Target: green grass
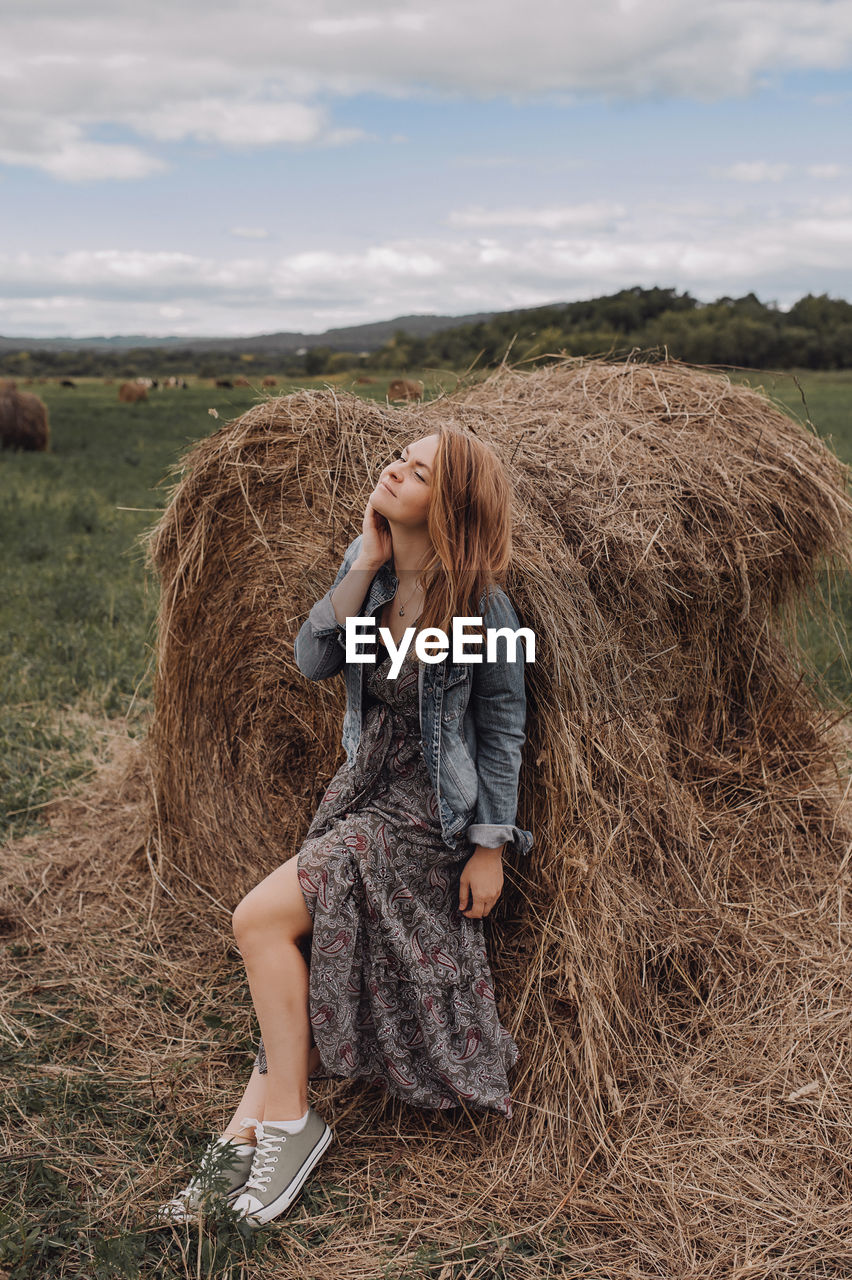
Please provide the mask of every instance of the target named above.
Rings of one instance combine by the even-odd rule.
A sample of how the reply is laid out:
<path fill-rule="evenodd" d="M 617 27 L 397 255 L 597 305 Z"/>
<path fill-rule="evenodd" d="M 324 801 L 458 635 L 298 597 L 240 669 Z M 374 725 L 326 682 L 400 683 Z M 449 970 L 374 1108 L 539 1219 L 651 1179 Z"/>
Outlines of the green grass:
<path fill-rule="evenodd" d="M 761 389 L 797 420 L 809 423 L 843 462 L 852 466 L 852 371 L 815 372 L 805 370 L 780 373 L 737 373 L 732 379 Z M 852 582 L 848 573 L 839 574 L 819 573 L 817 588 L 806 603 L 798 636 L 820 678 L 837 697 L 848 705 L 852 704 L 852 677 L 849 637 L 852 632 Z"/>
<path fill-rule="evenodd" d="M 819 434 L 845 463 L 852 465 L 852 371 L 822 372 L 803 370 L 777 373 L 738 372 L 731 375 L 733 381 L 742 382 L 762 390 L 800 421 L 810 420 Z"/>
<path fill-rule="evenodd" d="M 157 583 L 146 577 L 138 535 L 156 521 L 168 498 L 162 480 L 186 448 L 257 402 L 254 388 L 215 389 L 208 385 L 150 393 L 149 401 L 131 405 L 117 403 L 117 385 L 104 386 L 100 380 L 79 380 L 76 391 L 48 383 L 31 387 L 49 406 L 53 452 L 43 455 L 4 451 L 0 457 L 0 631 L 7 640 L 0 652 L 0 839 L 38 827 L 40 805 L 87 773 L 95 759 L 90 718 L 126 716 L 131 734 L 143 734 L 150 712 Z M 305 380 L 306 387 L 332 384 L 383 399 L 390 378 L 383 378 L 368 388 L 351 387 L 351 375 Z M 295 390 L 295 384 L 280 383 L 273 395 Z"/>
<path fill-rule="evenodd" d="M 119 405 L 116 386 L 80 379 L 76 391 L 49 384 L 34 386 L 50 409 L 54 452 L 47 455 L 2 453 L 0 463 L 0 630 L 7 639 L 0 660 L 0 839 L 38 828 L 40 805 L 86 775 L 98 753 L 91 729 L 92 718 L 125 717 L 132 735 L 144 734 L 151 707 L 156 582 L 146 578 L 138 535 L 156 520 L 167 499 L 162 482 L 176 459 L 191 444 L 257 401 L 255 388 L 217 389 L 204 384 L 182 391 L 151 392 L 147 403 Z M 798 375 L 812 422 L 845 461 L 852 463 L 852 373 L 804 373 Z M 809 622 L 806 637 L 816 666 L 841 697 L 852 698 L 851 674 L 840 656 L 843 638 Z M 793 375 L 740 374 L 736 377 L 762 387 L 800 418 L 805 410 Z M 353 387 L 351 374 L 308 380 L 301 385 L 345 387 L 383 400 L 391 374 L 364 388 Z M 832 585 L 831 599 L 847 622 L 852 621 L 852 597 L 847 580 Z M 438 391 L 438 377 L 426 374 L 427 396 Z M 295 384 L 281 383 L 274 394 L 295 390 Z M 449 389 L 453 377 L 443 374 L 441 380 Z M 215 407 L 219 424 L 208 413 Z"/>

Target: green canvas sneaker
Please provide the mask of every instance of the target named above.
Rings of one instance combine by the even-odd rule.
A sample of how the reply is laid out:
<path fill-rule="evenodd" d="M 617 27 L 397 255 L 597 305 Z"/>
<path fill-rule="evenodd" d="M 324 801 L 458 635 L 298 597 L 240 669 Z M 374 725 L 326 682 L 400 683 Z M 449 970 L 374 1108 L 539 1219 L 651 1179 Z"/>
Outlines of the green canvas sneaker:
<path fill-rule="evenodd" d="M 296 1198 L 307 1178 L 333 1139 L 332 1130 L 310 1106 L 307 1120 L 301 1132 L 291 1133 L 271 1123 L 258 1122 L 255 1126 L 257 1149 L 249 1176 L 241 1193 L 232 1206 L 236 1216 L 244 1217 L 251 1227 L 263 1225 L 285 1211 Z"/>
<path fill-rule="evenodd" d="M 209 1142 L 200 1160 L 198 1172 L 178 1195 L 158 1209 L 157 1217 L 160 1222 L 181 1223 L 195 1220 L 205 1202 L 212 1202 L 216 1196 L 223 1196 L 231 1206 L 246 1184 L 256 1149 L 253 1145 L 219 1137 Z"/>

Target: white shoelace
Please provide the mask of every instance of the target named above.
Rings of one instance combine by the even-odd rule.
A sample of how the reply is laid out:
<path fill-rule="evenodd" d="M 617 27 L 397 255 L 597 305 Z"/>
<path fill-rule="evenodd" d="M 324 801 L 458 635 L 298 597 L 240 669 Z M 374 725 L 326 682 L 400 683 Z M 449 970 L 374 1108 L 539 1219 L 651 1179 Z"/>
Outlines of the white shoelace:
<path fill-rule="evenodd" d="M 287 1135 L 276 1133 L 265 1134 L 263 1122 L 252 1118 L 245 1118 L 240 1121 L 243 1127 L 253 1126 L 256 1134 L 256 1150 L 250 1174 L 243 1188 L 243 1194 L 255 1190 L 262 1193 L 264 1186 L 271 1180 L 272 1165 L 276 1164 L 282 1143 L 286 1141 Z"/>

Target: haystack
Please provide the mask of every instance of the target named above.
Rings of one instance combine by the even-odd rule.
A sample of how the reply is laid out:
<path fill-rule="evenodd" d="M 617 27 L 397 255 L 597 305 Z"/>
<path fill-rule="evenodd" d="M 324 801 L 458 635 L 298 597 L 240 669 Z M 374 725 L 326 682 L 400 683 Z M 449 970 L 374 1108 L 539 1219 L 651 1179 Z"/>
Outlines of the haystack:
<path fill-rule="evenodd" d="M 138 401 L 147 401 L 148 397 L 147 388 L 141 384 L 129 382 L 125 382 L 119 386 L 118 397 L 119 401 L 123 403 L 134 403 Z"/>
<path fill-rule="evenodd" d="M 422 382 L 408 379 L 394 379 L 388 385 L 387 398 L 391 401 L 422 401 L 424 387 Z"/>
<path fill-rule="evenodd" d="M 848 472 L 816 436 L 755 391 L 680 364 L 570 360 L 528 373 L 503 368 L 476 388 L 402 411 L 329 390 L 299 392 L 259 404 L 193 448 L 148 549 L 162 583 L 154 719 L 150 739 L 165 884 L 170 864 L 218 901 L 231 903 L 297 850 L 327 781 L 342 759 L 343 680 L 313 684 L 296 668 L 292 642 L 311 604 L 327 590 L 347 544 L 357 534 L 376 475 L 393 451 L 449 419 L 492 444 L 510 468 L 517 494 L 516 555 L 507 585 L 521 622 L 537 633 L 536 663 L 528 667 L 529 712 L 518 822 L 536 835 L 530 857 L 508 867 L 505 892 L 487 927 L 501 1016 L 522 1049 L 512 1086 L 518 1124 L 489 1129 L 499 1167 L 516 1179 L 573 1169 L 575 1158 L 614 1159 L 630 1131 L 646 1128 L 638 1166 L 647 1155 L 647 1108 L 693 1107 L 692 1156 L 707 1166 L 707 1110 L 745 1142 L 758 1142 L 763 1121 L 753 1108 L 770 1078 L 779 1136 L 792 1153 L 802 1108 L 783 1105 L 785 1092 L 816 1079 L 827 1122 L 851 1134 L 822 1071 L 813 1018 L 834 1009 L 845 979 L 837 963 L 851 939 L 840 884 L 850 833 L 837 819 L 841 749 L 827 712 L 810 689 L 793 622 L 825 560 L 850 566 Z"/>
<path fill-rule="evenodd" d="M 306 682 L 294 665 L 292 641 L 311 603 L 329 584 L 382 463 L 444 416 L 492 441 L 511 469 L 517 490 L 516 560 L 508 587 L 521 617 L 538 635 L 537 663 L 528 667 L 529 719 L 519 818 L 537 837 L 529 858 L 508 862 L 503 899 L 485 924 L 502 1017 L 522 1049 L 511 1077 L 514 1117 L 411 1109 L 361 1082 L 316 1081 L 309 1094 L 338 1139 L 259 1261 L 270 1280 L 310 1275 L 316 1280 L 360 1280 L 377 1275 L 599 1275 L 611 1280 L 777 1280 L 781 1276 L 847 1280 L 852 1264 L 848 1227 L 852 1138 L 850 860 L 850 791 L 840 739 L 846 709 L 816 695 L 792 625 L 823 560 L 849 567 L 849 474 L 814 436 L 757 393 L 674 363 L 570 361 L 528 373 L 502 368 L 479 387 L 400 411 L 325 389 L 262 403 L 190 451 L 149 547 L 163 582 L 154 727 L 148 740 L 128 740 L 82 795 L 49 804 L 50 827 L 4 847 L 0 929 L 8 942 L 0 1018 L 9 1034 L 9 1167 L 21 1170 L 12 1214 L 43 1213 L 30 1187 L 40 1151 L 87 1210 L 84 1241 L 62 1252 L 62 1275 L 92 1275 L 103 1263 L 102 1242 L 133 1225 L 145 1232 L 147 1269 L 171 1271 L 177 1245 L 200 1258 L 214 1246 L 210 1222 L 188 1246 L 147 1228 L 207 1137 L 229 1119 L 253 1060 L 257 1027 L 229 924 L 238 896 L 297 849 L 326 780 L 341 760 L 342 681 Z M 31 1102 L 31 1062 L 62 1098 L 62 1117 Z M 65 1117 L 66 1098 L 77 1098 L 79 1127 Z"/>
<path fill-rule="evenodd" d="M 18 390 L 14 380 L 0 380 L 0 443 L 3 448 L 31 451 L 48 451 L 50 436 L 48 409 L 44 402 L 33 393 Z"/>

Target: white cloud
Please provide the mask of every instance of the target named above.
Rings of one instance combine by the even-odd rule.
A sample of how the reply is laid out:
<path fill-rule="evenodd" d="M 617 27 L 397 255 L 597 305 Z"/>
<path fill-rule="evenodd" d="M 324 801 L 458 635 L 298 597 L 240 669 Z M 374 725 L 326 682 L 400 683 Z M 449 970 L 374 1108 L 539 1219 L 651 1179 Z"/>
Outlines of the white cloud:
<path fill-rule="evenodd" d="M 846 166 L 835 163 L 826 163 L 824 164 L 815 164 L 807 167 L 807 172 L 809 176 L 817 179 L 832 180 L 841 177 L 846 171 Z"/>
<path fill-rule="evenodd" d="M 810 206 L 811 212 L 818 214 L 822 218 L 838 219 L 842 220 L 852 215 L 852 197 L 841 195 L 830 198 L 822 196 L 812 201 Z"/>
<path fill-rule="evenodd" d="M 384 36 L 389 31 L 397 31 L 405 33 L 421 32 L 428 26 L 429 18 L 425 12 L 409 13 L 388 10 L 387 5 L 383 11 L 359 15 L 313 19 L 307 23 L 308 30 L 322 37 L 343 38 L 364 34 L 373 36 L 379 31 Z"/>
<path fill-rule="evenodd" d="M 104 179 L 137 179 L 163 169 L 162 161 L 135 146 L 86 140 L 81 127 L 70 122 L 40 118 L 32 112 L 15 111 L 0 115 L 0 163 L 39 169 L 63 180 L 80 181 Z"/>
<path fill-rule="evenodd" d="M 195 99 L 167 106 L 161 106 L 125 116 L 125 121 L 140 133 L 160 140 L 171 141 L 193 138 L 203 142 L 218 142 L 230 147 L 260 147 L 283 143 L 305 144 L 318 141 L 325 128 L 325 111 L 296 102 L 243 101 L 212 97 Z"/>
<path fill-rule="evenodd" d="M 375 140 L 377 135 L 369 133 L 359 128 L 342 128 L 331 129 L 323 136 L 318 139 L 318 145 L 337 146 L 359 141 Z"/>
<path fill-rule="evenodd" d="M 610 202 L 591 202 L 583 204 L 553 207 L 488 209 L 478 207 L 451 212 L 447 219 L 448 225 L 460 227 L 537 227 L 548 230 L 574 226 L 594 226 L 624 217 L 626 213 L 624 206 Z"/>
<path fill-rule="evenodd" d="M 740 161 L 727 168 L 717 171 L 719 176 L 737 181 L 754 183 L 773 182 L 780 182 L 790 173 L 791 167 L 788 163 L 773 163 L 765 161 Z"/>
<path fill-rule="evenodd" d="M 807 176 L 820 180 L 834 180 L 845 176 L 849 171 L 848 166 L 838 163 L 824 163 L 805 165 L 793 165 L 787 162 L 756 161 L 741 161 L 727 167 L 714 167 L 709 170 L 712 177 L 757 184 L 762 183 L 778 183 L 791 176 L 807 174 Z"/>
<path fill-rule="evenodd" d="M 310 332 L 410 313 L 503 310 L 608 293 L 632 284 L 688 289 L 701 300 L 753 291 L 786 306 L 807 291 L 852 294 L 852 197 L 838 197 L 828 208 L 823 198 L 806 196 L 796 208 L 776 208 L 774 217 L 748 204 L 721 209 L 694 201 L 681 207 L 664 200 L 634 207 L 616 226 L 566 226 L 551 235 L 542 229 L 508 225 L 487 236 L 458 235 L 388 240 L 346 253 L 331 248 L 279 256 L 261 249 L 225 260 L 178 252 L 79 251 L 60 255 L 0 254 L 0 297 L 6 333 L 31 334 L 118 332 L 251 334 L 286 329 Z"/>
<path fill-rule="evenodd" d="M 332 251 L 301 252 L 283 260 L 275 270 L 279 282 L 286 288 L 288 280 L 309 279 L 313 288 L 353 279 L 366 280 L 371 278 L 424 279 L 442 276 L 446 268 L 438 256 L 417 247 L 402 243 L 397 245 L 374 245 L 360 253 L 344 253 Z"/>
<path fill-rule="evenodd" d="M 124 127 L 157 144 L 192 138 L 229 147 L 341 146 L 370 137 L 356 123 L 335 121 L 332 100 L 367 93 L 404 97 L 542 98 L 569 104 L 588 94 L 623 99 L 679 95 L 709 101 L 754 90 L 769 75 L 797 69 L 839 69 L 848 65 L 852 48 L 852 4 L 845 0 L 600 0 L 593 7 L 575 0 L 528 0 L 378 0 L 354 10 L 352 0 L 313 0 L 311 6 L 285 0 L 185 0 L 149 0 L 144 7 L 126 0 L 81 0 L 72 7 L 57 0 L 9 0 L 4 7 L 4 59 L 0 79 L 0 134 L 16 121 L 30 123 L 18 146 L 4 144 L 0 158 L 8 164 L 34 164 L 59 177 L 145 176 L 158 161 L 132 144 L 106 153 L 94 132 L 104 125 Z M 75 131 L 75 143 L 60 140 L 48 149 L 30 145 L 58 122 Z"/>
<path fill-rule="evenodd" d="M 51 151 L 43 154 L 0 147 L 0 163 L 16 166 L 37 168 L 56 178 L 68 181 L 139 179 L 164 168 L 163 161 L 133 146 L 71 140 Z"/>

